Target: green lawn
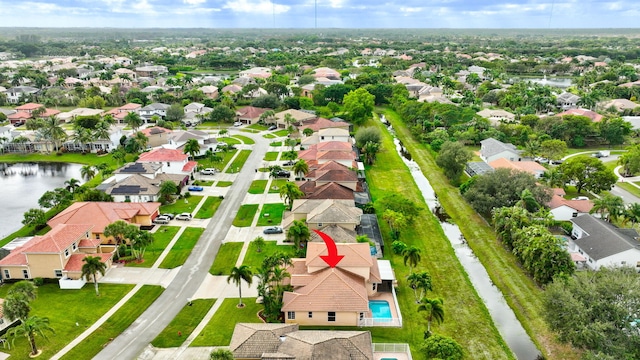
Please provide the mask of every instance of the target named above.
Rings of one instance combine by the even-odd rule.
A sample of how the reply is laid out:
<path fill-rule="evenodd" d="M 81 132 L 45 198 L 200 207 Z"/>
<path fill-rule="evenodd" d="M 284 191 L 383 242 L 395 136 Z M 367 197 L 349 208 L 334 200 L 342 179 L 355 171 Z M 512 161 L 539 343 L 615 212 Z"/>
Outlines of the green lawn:
<path fill-rule="evenodd" d="M 222 142 L 223 142 L 229 145 L 237 145 L 242 143 L 243 142 L 239 139 L 235 138 L 235 136 L 233 137 L 228 137 L 220 138 L 219 141 Z"/>
<path fill-rule="evenodd" d="M 159 267 L 170 269 L 183 265 L 205 229 L 201 228 L 197 228 L 187 227 L 183 233 L 171 249 Z"/>
<path fill-rule="evenodd" d="M 282 142 L 280 141 L 276 142 L 272 142 L 271 141 L 270 146 L 275 147 L 277 147 L 282 146 Z"/>
<path fill-rule="evenodd" d="M 285 129 L 283 129 L 281 130 L 275 131 L 272 133 L 278 137 L 288 136 L 288 131 Z"/>
<path fill-rule="evenodd" d="M 12 163 L 27 162 L 56 162 L 75 163 L 92 165 L 96 165 L 105 163 L 113 168 L 120 166 L 110 155 L 85 154 L 77 153 L 65 153 L 61 155 L 36 153 L 22 154 L 11 153 L 9 154 L 4 154 L 0 155 L 0 162 Z"/>
<path fill-rule="evenodd" d="M 248 191 L 248 193 L 253 194 L 263 194 L 266 188 L 268 181 L 269 180 L 254 180 L 251 185 Z"/>
<path fill-rule="evenodd" d="M 230 274 L 230 270 L 234 267 L 238 259 L 240 253 L 243 246 L 243 242 L 229 242 L 221 245 L 217 255 L 209 271 L 210 274 L 215 275 L 226 275 Z"/>
<path fill-rule="evenodd" d="M 265 134 L 264 133 L 263 138 L 270 139 L 276 138 L 277 137 L 273 135 L 269 133 L 270 134 Z"/>
<path fill-rule="evenodd" d="M 228 187 L 232 185 L 234 183 L 230 181 L 218 181 L 216 184 L 217 187 Z"/>
<path fill-rule="evenodd" d="M 493 230 L 471 207 L 461 196 L 457 187 L 453 187 L 436 164 L 432 153 L 423 145 L 414 140 L 395 112 L 386 109 L 385 116 L 392 123 L 397 134 L 417 162 L 435 190 L 439 200 L 454 222 L 459 225 L 469 245 L 488 272 L 493 282 L 500 290 L 527 332 L 547 359 L 579 359 L 580 352 L 560 342 L 544 321 L 542 301 L 542 291 L 522 270 L 515 257 L 499 243 Z M 444 324 L 437 327 L 436 331 L 455 338 L 469 354 L 482 354 L 490 358 L 504 352 L 506 346 L 499 337 L 484 308 L 471 288 L 466 277 L 460 278 L 461 269 L 451 250 L 448 241 L 443 243 L 440 227 L 434 227 L 435 219 L 428 211 L 414 228 L 409 229 L 406 239 L 430 239 L 419 244 L 423 248 L 423 263 L 427 264 L 434 282 L 433 286 L 436 294 L 443 296 L 447 308 L 455 310 Z M 389 192 L 399 191 L 423 204 L 405 167 L 390 162 L 390 156 L 399 157 L 395 151 L 382 151 L 375 165 L 366 175 L 374 201 Z M 420 318 L 411 304 L 411 311 L 404 315 L 408 299 L 400 295 L 404 318 Z M 393 266 L 402 288 L 407 272 L 403 266 Z M 393 149 L 391 139 L 381 124 L 375 123 L 384 133 L 385 149 Z M 383 235 L 388 232 L 387 224 L 379 219 Z M 405 186 L 399 187 L 395 184 L 411 184 L 411 192 Z M 400 180 L 401 173 L 406 173 L 406 181 Z M 414 346 L 420 342 L 419 338 L 412 341 Z"/>
<path fill-rule="evenodd" d="M 255 144 L 255 141 L 252 139 L 246 136 L 237 134 L 238 135 L 233 135 L 233 137 L 240 140 L 244 142 L 244 144 L 250 145 Z"/>
<path fill-rule="evenodd" d="M 262 131 L 266 130 L 269 128 L 265 125 L 259 124 L 260 123 L 256 123 L 254 124 L 253 124 L 246 126 L 246 128 L 251 129 Z"/>
<path fill-rule="evenodd" d="M 256 298 L 243 298 L 244 308 L 237 308 L 239 299 L 227 298 L 222 304 L 212 318 L 199 335 L 190 346 L 228 346 L 230 342 L 233 332 L 236 323 L 242 322 L 247 323 L 258 323 L 262 320 L 256 315 L 262 308 L 261 304 L 256 304 Z"/>
<path fill-rule="evenodd" d="M 617 186 L 638 197 L 640 197 L 640 189 L 635 186 L 634 186 L 627 182 L 617 182 L 616 185 Z M 636 184 L 640 185 L 640 184 L 636 183 Z"/>
<path fill-rule="evenodd" d="M 198 159 L 198 164 L 206 168 L 215 168 L 221 171 L 231 159 L 238 150 L 232 150 L 225 152 L 218 152 L 217 155 L 223 158 L 218 162 L 214 162 L 207 158 Z"/>
<path fill-rule="evenodd" d="M 195 216 L 195 218 L 202 219 L 207 219 L 213 217 L 213 216 L 223 200 L 218 197 L 212 196 L 208 196 L 203 204 Z"/>
<path fill-rule="evenodd" d="M 89 359 L 99 353 L 102 348 L 126 329 L 159 297 L 164 289 L 160 286 L 144 285 L 128 302 L 108 319 L 105 323 L 82 342 L 65 355 L 62 359 L 74 360 L 77 359 Z M 88 308 L 95 309 L 93 306 Z M 87 304 L 84 304 L 86 309 Z"/>
<path fill-rule="evenodd" d="M 186 305 L 182 309 L 170 323 L 150 344 L 158 348 L 164 348 L 179 347 L 193 331 L 202 319 L 214 304 L 217 299 L 197 299 Z M 177 336 L 180 332 L 181 336 Z"/>
<path fill-rule="evenodd" d="M 235 173 L 239 172 L 242 168 L 247 159 L 251 153 L 251 150 L 241 150 L 237 157 L 235 158 L 228 168 L 226 172 L 229 173 Z"/>
<path fill-rule="evenodd" d="M 286 206 L 282 203 L 277 203 L 273 204 L 264 204 L 261 211 L 260 216 L 258 220 L 257 225 L 258 226 L 279 225 L 282 221 L 282 216 Z M 269 214 L 269 216 L 265 218 L 265 214 Z"/>
<path fill-rule="evenodd" d="M 164 205 L 160 207 L 160 213 L 168 213 L 179 214 L 185 212 L 189 212 L 189 213 L 193 212 L 198 204 L 202 200 L 203 196 L 197 195 L 193 195 L 187 198 L 178 199 L 172 204 Z"/>
<path fill-rule="evenodd" d="M 161 226 L 154 234 L 154 242 L 145 250 L 143 261 L 138 263 L 134 261 L 126 264 L 127 267 L 139 267 L 150 268 L 159 257 L 176 234 L 180 228 L 175 226 Z"/>
<path fill-rule="evenodd" d="M 283 185 L 289 181 L 288 179 L 276 179 L 272 180 L 271 186 L 269 189 L 269 193 L 279 193 L 280 189 Z"/>
<path fill-rule="evenodd" d="M 261 130 L 256 130 L 245 128 L 240 129 L 241 132 L 253 133 L 256 134 L 254 133 L 259 133 L 260 131 Z"/>
<path fill-rule="evenodd" d="M 80 290 L 60 290 L 58 283 L 46 284 L 38 287 L 38 298 L 32 302 L 31 315 L 49 318 L 51 327 L 55 330 L 55 334 L 47 333 L 48 341 L 39 336 L 36 341 L 38 348 L 43 351 L 41 358 L 45 359 L 50 358 L 94 323 L 112 307 L 127 293 L 132 289 L 134 285 L 100 284 L 100 296 L 96 297 L 94 288 L 92 284 L 87 284 Z M 28 359 L 29 347 L 25 338 L 18 338 L 10 349 L 5 348 L 1 351 L 11 354 L 11 359 Z M 11 285 L 5 283 L 0 289 L 0 298 L 4 298 Z"/>
<path fill-rule="evenodd" d="M 243 261 L 243 265 L 247 265 L 251 267 L 251 270 L 255 272 L 255 271 L 261 267 L 264 259 L 268 256 L 276 253 L 277 252 L 282 252 L 288 254 L 292 256 L 295 254 L 295 247 L 292 245 L 277 245 L 277 241 L 265 241 L 265 245 L 262 247 L 261 252 L 257 252 L 257 248 L 253 242 L 251 242 L 248 249 Z"/>
<path fill-rule="evenodd" d="M 233 222 L 233 225 L 237 227 L 246 227 L 250 226 L 254 218 L 258 208 L 259 204 L 243 204 L 239 209 Z"/>
<path fill-rule="evenodd" d="M 266 161 L 276 161 L 280 153 L 278 152 L 267 152 L 264 157 L 263 160 Z"/>
<path fill-rule="evenodd" d="M 193 183 L 193 185 L 204 186 L 212 186 L 214 182 L 213 180 L 195 180 Z"/>

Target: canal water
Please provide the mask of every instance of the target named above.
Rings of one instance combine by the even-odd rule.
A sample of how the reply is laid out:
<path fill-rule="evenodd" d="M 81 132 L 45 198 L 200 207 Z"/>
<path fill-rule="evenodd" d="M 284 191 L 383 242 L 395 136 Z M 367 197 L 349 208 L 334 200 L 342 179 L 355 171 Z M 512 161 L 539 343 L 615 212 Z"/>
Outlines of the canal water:
<path fill-rule="evenodd" d="M 22 163 L 12 164 L 0 163 L 0 239 L 4 238 L 22 227 L 23 213 L 32 208 L 39 208 L 38 200 L 46 191 L 65 186 L 64 182 L 72 178 L 78 179 L 83 184 L 80 174 L 81 165 L 77 164 L 57 163 Z"/>
<path fill-rule="evenodd" d="M 432 187 L 416 162 L 411 160 L 411 156 L 398 139 L 394 138 L 396 149 L 409 169 L 428 206 L 440 220 L 441 227 L 451 243 L 456 255 L 470 278 L 472 284 L 485 304 L 499 332 L 511 350 L 519 360 L 536 360 L 540 353 L 505 300 L 502 293 L 492 282 L 486 270 L 466 243 L 458 226 L 453 223 L 439 203 Z M 394 134 L 392 127 L 388 126 L 389 131 Z"/>

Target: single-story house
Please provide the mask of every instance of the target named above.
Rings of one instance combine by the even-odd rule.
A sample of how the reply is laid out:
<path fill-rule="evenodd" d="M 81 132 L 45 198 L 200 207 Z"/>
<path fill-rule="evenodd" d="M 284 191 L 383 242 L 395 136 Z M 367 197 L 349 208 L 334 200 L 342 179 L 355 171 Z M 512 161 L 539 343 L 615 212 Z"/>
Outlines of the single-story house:
<path fill-rule="evenodd" d="M 515 119 L 515 115 L 505 110 L 499 109 L 484 109 L 476 113 L 478 115 L 489 120 L 491 124 L 495 126 L 503 122 L 513 122 Z"/>
<path fill-rule="evenodd" d="M 603 116 L 593 111 L 585 109 L 569 109 L 560 113 L 556 114 L 556 116 L 562 117 L 568 115 L 570 115 L 585 116 L 589 118 L 594 122 L 600 122 L 603 118 Z"/>
<path fill-rule="evenodd" d="M 594 205 L 591 200 L 570 200 L 563 198 L 566 194 L 564 190 L 560 188 L 554 188 L 552 197 L 547 205 L 550 209 L 550 212 L 555 221 L 568 221 L 576 217 L 589 214 Z"/>
<path fill-rule="evenodd" d="M 541 178 L 542 176 L 547 170 L 544 166 L 534 161 L 512 161 L 505 158 L 500 158 L 488 163 L 493 169 L 506 168 L 526 172 L 532 175 L 537 179 Z"/>
<path fill-rule="evenodd" d="M 481 141 L 480 158 L 487 163 L 491 163 L 491 162 L 501 158 L 504 158 L 511 161 L 519 161 L 521 158 L 520 151 L 516 149 L 515 145 L 508 143 L 504 143 L 500 141 L 493 138 L 489 138 Z"/>

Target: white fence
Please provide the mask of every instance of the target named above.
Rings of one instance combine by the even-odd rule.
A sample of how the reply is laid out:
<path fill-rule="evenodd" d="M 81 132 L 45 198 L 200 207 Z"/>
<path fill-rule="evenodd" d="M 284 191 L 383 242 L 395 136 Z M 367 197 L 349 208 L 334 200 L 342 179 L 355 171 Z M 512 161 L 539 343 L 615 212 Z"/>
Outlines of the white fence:
<path fill-rule="evenodd" d="M 396 318 L 380 319 L 382 318 L 360 318 L 358 324 L 359 327 L 402 327 L 402 319 Z"/>
<path fill-rule="evenodd" d="M 85 285 L 86 281 L 83 279 L 75 280 L 67 278 L 61 278 L 60 280 L 59 278 L 59 283 L 60 289 L 80 289 Z"/>
<path fill-rule="evenodd" d="M 408 344 L 404 343 L 373 343 L 373 352 L 384 353 L 406 353 L 408 360 L 412 360 L 410 348 Z"/>

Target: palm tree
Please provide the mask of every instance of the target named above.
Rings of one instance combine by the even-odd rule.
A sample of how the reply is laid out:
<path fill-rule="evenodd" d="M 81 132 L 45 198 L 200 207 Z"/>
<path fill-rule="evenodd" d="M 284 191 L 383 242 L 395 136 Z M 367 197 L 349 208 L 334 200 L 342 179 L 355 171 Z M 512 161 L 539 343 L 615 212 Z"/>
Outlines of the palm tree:
<path fill-rule="evenodd" d="M 523 208 L 532 213 L 536 211 L 540 208 L 540 206 L 532 192 L 528 189 L 524 189 L 520 195 L 520 199 L 515 205 Z"/>
<path fill-rule="evenodd" d="M 44 140 L 53 143 L 54 147 L 54 151 L 58 151 L 60 145 L 67 137 L 65 130 L 61 127 L 58 119 L 53 116 L 46 118 L 41 122 L 42 126 L 37 130 L 36 137 Z"/>
<path fill-rule="evenodd" d="M 601 218 L 609 222 L 617 217 L 624 212 L 624 201 L 621 197 L 610 194 L 606 194 L 601 197 L 593 201 L 594 205 L 590 212 L 591 213 L 599 213 Z M 605 213 L 607 214 L 605 218 Z"/>
<path fill-rule="evenodd" d="M 370 141 L 369 141 L 363 146 L 362 151 L 365 157 L 365 162 L 370 165 L 371 165 L 375 162 L 377 153 L 379 152 L 380 145 L 381 144 Z"/>
<path fill-rule="evenodd" d="M 89 180 L 93 178 L 96 174 L 95 168 L 93 166 L 89 165 L 85 165 L 81 167 L 80 170 L 81 177 L 87 180 Z"/>
<path fill-rule="evenodd" d="M 285 114 L 285 115 L 283 120 L 287 126 L 288 127 L 292 126 L 296 121 L 294 117 L 289 113 Z"/>
<path fill-rule="evenodd" d="M 405 266 L 409 263 L 410 269 L 410 273 L 412 273 L 415 266 L 417 266 L 421 259 L 421 254 L 420 256 L 421 251 L 420 249 L 414 246 L 408 246 L 402 253 Z"/>
<path fill-rule="evenodd" d="M 287 240 L 293 240 L 296 248 L 297 249 L 301 248 L 301 245 L 307 242 L 310 238 L 310 232 L 308 227 L 303 220 L 294 220 L 292 225 L 288 228 L 286 236 Z"/>
<path fill-rule="evenodd" d="M 263 248 L 265 244 L 265 240 L 263 237 L 259 236 L 252 241 L 253 243 L 256 247 L 256 250 L 259 254 L 262 250 L 262 246 Z"/>
<path fill-rule="evenodd" d="M 432 280 L 430 276 L 427 272 L 423 271 L 421 272 L 411 273 L 407 278 L 408 284 L 413 290 L 416 303 L 420 303 L 420 299 L 422 299 L 424 295 L 425 291 L 432 291 Z"/>
<path fill-rule="evenodd" d="M 9 329 L 6 334 L 1 337 L 5 340 L 11 338 L 11 345 L 7 345 L 10 343 L 5 341 L 5 345 L 9 346 L 13 346 L 17 337 L 25 337 L 28 339 L 31 349 L 30 355 L 35 356 L 39 354 L 35 340 L 36 334 L 47 340 L 46 330 L 55 333 L 55 332 L 49 325 L 49 319 L 35 316 L 32 316 L 23 321 L 20 325 Z"/>
<path fill-rule="evenodd" d="M 198 139 L 190 139 L 185 143 L 183 152 L 188 155 L 193 159 L 195 159 L 195 156 L 199 154 L 201 149 L 200 145 L 197 140 Z"/>
<path fill-rule="evenodd" d="M 233 267 L 230 274 L 227 279 L 228 284 L 232 281 L 238 286 L 239 292 L 239 303 L 238 307 L 242 307 L 245 305 L 242 303 L 241 282 L 243 279 L 248 285 L 252 285 L 252 278 L 253 274 L 249 266 L 245 265 L 241 265 L 240 267 Z"/>
<path fill-rule="evenodd" d="M 303 131 L 303 135 L 308 137 L 309 136 L 310 136 L 314 133 L 313 129 L 309 128 L 305 128 Z"/>
<path fill-rule="evenodd" d="M 163 200 L 163 201 L 168 203 L 172 200 L 172 196 L 178 192 L 178 188 L 176 184 L 172 181 L 166 180 L 168 181 L 163 181 L 160 185 L 159 194 Z"/>
<path fill-rule="evenodd" d="M 106 264 L 102 262 L 100 256 L 87 256 L 83 259 L 82 272 L 81 276 L 86 278 L 87 281 L 89 281 L 91 276 L 93 279 L 96 295 L 99 296 L 99 292 L 97 278 L 97 274 L 99 273 L 104 277 L 106 269 Z"/>
<path fill-rule="evenodd" d="M 70 179 L 64 182 L 64 183 L 66 186 L 66 188 L 69 192 L 74 193 L 76 189 L 80 186 L 80 181 L 74 178 L 70 178 Z"/>
<path fill-rule="evenodd" d="M 109 130 L 111 125 L 108 120 L 106 116 L 105 118 L 97 123 L 94 129 L 93 136 L 95 139 L 100 140 L 108 140 L 110 139 L 110 135 Z"/>
<path fill-rule="evenodd" d="M 87 148 L 87 144 L 91 142 L 94 138 L 94 136 L 91 131 L 92 130 L 82 127 L 77 127 L 74 132 L 74 134 L 72 138 L 74 143 L 77 144 L 81 145 L 82 151 L 85 152 Z"/>
<path fill-rule="evenodd" d="M 292 167 L 292 171 L 296 174 L 296 177 L 301 178 L 303 178 L 309 171 L 309 167 L 307 163 L 304 159 L 299 159 L 301 160 L 296 161 Z"/>
<path fill-rule="evenodd" d="M 287 151 L 282 154 L 282 159 L 287 160 L 292 160 L 296 159 L 298 155 L 296 151 L 294 150 L 289 150 L 291 151 Z"/>
<path fill-rule="evenodd" d="M 279 189 L 280 196 L 284 201 L 288 208 L 291 208 L 293 200 L 301 198 L 305 195 L 294 182 L 287 182 Z"/>
<path fill-rule="evenodd" d="M 136 226 L 128 223 L 122 220 L 119 220 L 106 226 L 103 233 L 106 238 L 113 237 L 115 240 L 116 245 L 126 244 L 126 239 L 132 239 L 139 230 Z"/>
<path fill-rule="evenodd" d="M 421 301 L 421 305 L 418 307 L 418 311 L 423 311 L 427 313 L 428 329 L 428 333 L 431 334 L 431 324 L 434 320 L 438 323 L 442 323 L 444 320 L 444 314 L 443 300 L 440 298 L 431 299 L 427 298 L 423 298 Z"/>
<path fill-rule="evenodd" d="M 134 112 L 129 112 L 124 118 L 125 123 L 128 125 L 136 132 L 139 127 L 143 124 L 143 120 L 138 113 Z"/>
<path fill-rule="evenodd" d="M 638 203 L 633 203 L 628 205 L 628 207 L 624 210 L 625 222 L 629 221 L 634 225 L 638 223 L 640 223 L 640 204 Z"/>
<path fill-rule="evenodd" d="M 275 118 L 275 111 L 273 110 L 268 110 L 261 114 L 258 120 L 266 124 L 269 124 L 274 122 Z"/>

